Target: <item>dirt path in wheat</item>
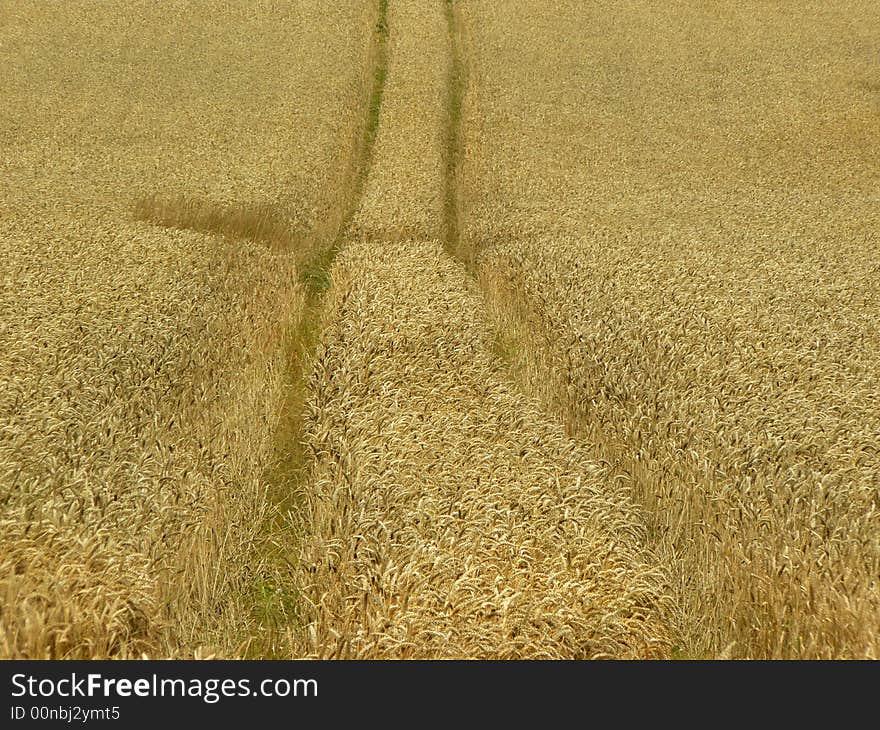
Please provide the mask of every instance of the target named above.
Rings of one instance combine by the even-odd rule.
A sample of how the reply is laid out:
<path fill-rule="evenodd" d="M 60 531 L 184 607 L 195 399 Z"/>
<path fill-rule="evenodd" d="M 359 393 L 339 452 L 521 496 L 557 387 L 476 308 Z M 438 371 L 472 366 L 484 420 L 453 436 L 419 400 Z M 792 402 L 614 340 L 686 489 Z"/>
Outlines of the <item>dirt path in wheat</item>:
<path fill-rule="evenodd" d="M 308 399 L 307 432 L 313 459 L 312 485 L 302 514 L 304 538 L 296 579 L 303 614 L 299 653 L 323 657 L 451 657 L 566 658 L 663 656 L 672 644 L 672 613 L 663 575 L 644 551 L 639 519 L 624 488 L 511 385 L 491 348 L 492 336 L 481 300 L 465 268 L 449 254 L 454 168 L 454 95 L 449 85 L 460 80 L 451 48 L 450 14 L 442 1 L 391 0 L 388 7 L 388 68 L 372 167 L 345 245 L 336 261 Z"/>

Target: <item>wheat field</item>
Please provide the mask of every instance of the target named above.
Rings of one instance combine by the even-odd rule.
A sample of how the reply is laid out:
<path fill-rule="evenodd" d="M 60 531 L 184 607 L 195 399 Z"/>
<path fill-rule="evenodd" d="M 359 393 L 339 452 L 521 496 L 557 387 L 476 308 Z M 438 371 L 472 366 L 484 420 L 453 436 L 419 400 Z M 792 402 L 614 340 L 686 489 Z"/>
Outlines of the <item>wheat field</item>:
<path fill-rule="evenodd" d="M 740 657 L 877 657 L 880 620 L 880 408 L 880 254 L 877 244 L 880 167 L 880 64 L 872 51 L 880 40 L 880 12 L 874 3 L 529 3 L 464 3 L 474 70 L 466 114 L 464 252 L 473 259 L 519 382 L 576 433 L 622 470 L 644 510 L 654 549 L 667 567 L 686 618 L 682 647 L 695 656 L 712 656 L 727 649 Z"/>
<path fill-rule="evenodd" d="M 215 2 L 123 0 L 25 4 L 0 0 L 0 594 L 0 658 L 238 657 L 350 659 L 877 658 L 880 653 L 880 253 L 880 59 L 880 10 L 872 3 L 603 0 L 419 0 Z"/>
<path fill-rule="evenodd" d="M 354 2 L 327 9 L 323 3 L 126 2 L 0 4 L 0 53 L 2 60 L 0 231 L 2 290 L 0 296 L 0 656 L 48 658 L 236 653 L 253 631 L 256 601 L 266 601 L 260 544 L 277 537 L 262 528 L 271 509 L 267 481 L 285 389 L 285 349 L 303 308 L 297 249 L 337 213 L 361 116 L 358 112 L 373 14 Z"/>

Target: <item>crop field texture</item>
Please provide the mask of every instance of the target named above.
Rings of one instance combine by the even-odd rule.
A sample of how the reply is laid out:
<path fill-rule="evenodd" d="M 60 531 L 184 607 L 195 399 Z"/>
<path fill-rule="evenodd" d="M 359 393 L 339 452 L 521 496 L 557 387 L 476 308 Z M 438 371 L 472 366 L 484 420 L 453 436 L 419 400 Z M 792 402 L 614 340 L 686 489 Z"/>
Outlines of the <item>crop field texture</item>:
<path fill-rule="evenodd" d="M 501 349 L 522 387 L 623 474 L 641 505 L 653 549 L 668 571 L 683 615 L 682 651 L 693 656 L 776 657 L 878 657 L 880 647 L 880 204 L 880 6 L 872 2 L 533 2 L 465 2 L 456 4 L 464 17 L 470 71 L 463 119 L 461 253 L 473 262 L 495 319 Z"/>
<path fill-rule="evenodd" d="M 873 1 L 421 0 L 216 2 L 125 0 L 27 4 L 0 2 L 0 657 L 192 656 L 362 658 L 880 657 L 880 59 L 880 8 Z"/>
<path fill-rule="evenodd" d="M 336 264 L 312 379 L 308 435 L 315 456 L 313 477 L 302 514 L 304 539 L 298 574 L 305 629 L 299 654 L 338 658 L 566 658 L 662 656 L 669 651 L 672 607 L 662 573 L 645 561 L 636 513 L 624 491 L 511 386 L 494 365 L 482 305 L 465 270 L 443 250 L 444 92 L 450 58 L 443 5 L 411 1 L 388 4 L 389 63 L 371 171 L 348 245 Z M 385 221 L 400 222 L 400 230 L 384 228 Z"/>
<path fill-rule="evenodd" d="M 626 491 L 508 383 L 493 365 L 477 299 L 461 266 L 451 260 L 437 240 L 352 244 L 335 267 L 328 328 L 319 349 L 309 432 L 316 457 L 315 480 L 302 518 L 309 531 L 300 560 L 304 618 L 308 620 L 307 644 L 298 652 L 325 658 L 536 658 L 657 657 L 669 653 L 673 607 L 662 574 L 648 562 L 642 549 L 644 531 Z"/>
<path fill-rule="evenodd" d="M 320 245 L 327 221 L 340 223 L 353 149 L 367 113 L 362 109 L 373 8 L 360 3 L 153 1 L 30 3 L 0 2 L 0 509 L 0 657 L 54 658 L 235 653 L 257 632 L 260 602 L 273 599 L 261 575 L 261 544 L 273 539 L 266 476 L 272 466 L 278 421 L 286 391 L 285 360 L 305 296 L 296 265 L 306 249 Z"/>

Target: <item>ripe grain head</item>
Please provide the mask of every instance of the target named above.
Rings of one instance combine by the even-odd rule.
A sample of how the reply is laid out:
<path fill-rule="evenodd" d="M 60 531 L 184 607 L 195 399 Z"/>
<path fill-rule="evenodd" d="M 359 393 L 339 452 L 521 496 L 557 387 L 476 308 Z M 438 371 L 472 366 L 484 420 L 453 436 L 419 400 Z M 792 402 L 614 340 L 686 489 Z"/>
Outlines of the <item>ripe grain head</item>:
<path fill-rule="evenodd" d="M 255 628 L 252 605 L 261 588 L 267 502 L 265 475 L 273 459 L 273 437 L 285 391 L 285 339 L 299 315 L 303 296 L 297 283 L 295 233 L 316 231 L 340 206 L 331 183 L 344 175 L 359 97 L 368 10 L 355 3 L 288 2 L 233 7 L 227 3 L 124 1 L 0 5 L 4 99 L 0 122 L 0 160 L 6 184 L 0 189 L 0 505 L 0 604 L 0 656 L 83 657 L 192 654 L 201 644 L 234 654 Z"/>
<path fill-rule="evenodd" d="M 465 240 L 478 255 L 483 286 L 516 347 L 508 346 L 523 382 L 607 458 L 620 463 L 651 516 L 647 525 L 666 565 L 678 566 L 676 592 L 690 616 L 688 651 L 712 654 L 732 645 L 735 656 L 780 657 L 876 656 L 880 590 L 877 453 L 880 362 L 876 187 L 880 148 L 876 99 L 863 80 L 876 77 L 877 7 L 868 3 L 650 3 L 634 2 L 462 3 L 472 39 L 471 81 L 465 113 L 467 136 Z"/>
<path fill-rule="evenodd" d="M 481 303 L 470 290 L 465 270 L 451 261 L 438 241 L 353 243 L 341 257 L 334 272 L 332 301 L 312 383 L 310 443 L 315 455 L 315 482 L 305 500 L 303 550 L 294 580 L 304 602 L 305 633 L 296 650 L 320 657 L 373 658 L 578 658 L 663 656 L 671 647 L 674 612 L 663 577 L 642 547 L 643 532 L 626 486 L 592 461 L 529 401 L 515 392 L 490 356 Z"/>

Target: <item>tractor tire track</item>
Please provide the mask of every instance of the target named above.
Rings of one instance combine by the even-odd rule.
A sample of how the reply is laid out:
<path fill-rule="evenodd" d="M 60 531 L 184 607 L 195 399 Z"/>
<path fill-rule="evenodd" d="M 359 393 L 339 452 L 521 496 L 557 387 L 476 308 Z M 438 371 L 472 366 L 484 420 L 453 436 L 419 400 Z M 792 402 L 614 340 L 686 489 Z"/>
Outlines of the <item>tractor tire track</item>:
<path fill-rule="evenodd" d="M 309 392 L 309 378 L 315 366 L 315 351 L 320 336 L 331 266 L 345 243 L 362 200 L 372 164 L 387 74 L 388 54 L 388 0 L 378 0 L 363 79 L 363 122 L 355 131 L 351 146 L 352 151 L 337 200 L 331 202 L 326 220 L 319 223 L 312 235 L 306 259 L 298 272 L 305 291 L 304 304 L 296 329 L 290 333 L 286 345 L 288 370 L 285 377 L 288 387 L 279 419 L 280 426 L 275 436 L 275 456 L 271 470 L 266 475 L 269 497 L 274 509 L 274 524 L 267 526 L 268 534 L 287 534 L 290 539 L 274 545 L 273 554 L 266 557 L 278 575 L 274 582 L 279 585 L 289 584 L 289 553 L 297 549 L 295 543 L 300 536 L 291 524 L 291 516 L 298 508 L 309 488 L 313 466 L 307 447 L 306 408 Z M 268 635 L 260 638 L 251 649 L 257 656 L 285 656 L 287 649 L 285 638 L 296 624 L 300 610 L 295 597 L 281 601 L 280 609 L 262 617 Z M 296 596 L 283 589 L 284 596 Z"/>
<path fill-rule="evenodd" d="M 459 204 L 457 178 L 464 77 L 452 4 L 391 0 L 388 11 L 388 74 L 371 169 L 361 204 L 333 270 L 326 315 L 309 391 L 307 433 L 314 466 L 311 486 L 300 515 L 304 537 L 294 580 L 302 605 L 302 628 L 294 645 L 296 654 L 328 658 L 576 658 L 665 656 L 671 645 L 671 606 L 662 575 L 643 554 L 638 516 L 624 488 L 513 387 L 487 343 L 493 338 L 475 282 L 454 255 L 458 248 Z"/>

